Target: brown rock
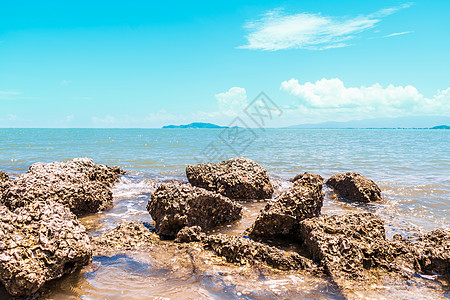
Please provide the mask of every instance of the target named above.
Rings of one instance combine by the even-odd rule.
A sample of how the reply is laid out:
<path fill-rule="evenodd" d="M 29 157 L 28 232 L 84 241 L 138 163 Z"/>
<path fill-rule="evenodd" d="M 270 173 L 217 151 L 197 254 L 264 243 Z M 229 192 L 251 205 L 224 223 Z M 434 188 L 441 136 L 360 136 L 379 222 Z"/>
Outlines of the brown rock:
<path fill-rule="evenodd" d="M 293 183 L 298 180 L 301 180 L 308 177 L 313 177 L 318 182 L 323 182 L 324 180 L 324 179 L 321 175 L 304 172 L 306 173 L 296 175 L 295 177 L 290 179 L 289 181 Z"/>
<path fill-rule="evenodd" d="M 12 181 L 8 175 L 5 172 L 1 171 L 0 172 L 0 199 L 3 192 L 11 185 Z"/>
<path fill-rule="evenodd" d="M 186 169 L 186 174 L 190 184 L 212 191 L 214 191 L 232 199 L 268 199 L 272 197 L 273 189 L 267 171 L 260 165 L 249 159 L 240 157 L 214 164 L 209 163 L 196 165 L 189 165 Z"/>
<path fill-rule="evenodd" d="M 352 201 L 363 202 L 371 202 L 378 201 L 382 200 L 381 191 L 375 182 L 371 180 L 366 178 L 358 173 L 347 172 L 347 173 L 338 174 L 334 175 L 326 181 L 326 184 L 334 188 L 335 192 L 340 196 Z"/>

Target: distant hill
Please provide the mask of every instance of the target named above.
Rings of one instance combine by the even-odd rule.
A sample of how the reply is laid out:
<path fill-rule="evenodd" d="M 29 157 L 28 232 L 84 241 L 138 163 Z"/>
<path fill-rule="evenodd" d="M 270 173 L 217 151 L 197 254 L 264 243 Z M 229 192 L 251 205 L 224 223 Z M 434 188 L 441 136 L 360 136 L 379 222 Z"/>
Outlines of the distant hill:
<path fill-rule="evenodd" d="M 163 128 L 168 128 L 172 129 L 177 128 L 185 128 L 194 129 L 205 128 L 209 129 L 216 128 L 229 128 L 226 126 L 220 126 L 215 124 L 209 123 L 194 122 L 186 125 L 169 125 L 161 127 Z"/>
<path fill-rule="evenodd" d="M 389 118 L 383 118 L 360 120 L 355 120 L 344 122 L 326 122 L 314 124 L 303 124 L 290 126 L 284 128 L 315 129 L 323 129 L 327 128 L 330 129 L 334 128 L 338 129 L 343 128 L 431 128 L 435 126 L 438 127 L 436 124 L 450 124 L 450 117 L 444 116 L 421 116 L 417 117 L 411 117 Z"/>
<path fill-rule="evenodd" d="M 429 129 L 450 129 L 450 126 L 446 125 L 438 125 L 440 126 L 435 126 Z"/>

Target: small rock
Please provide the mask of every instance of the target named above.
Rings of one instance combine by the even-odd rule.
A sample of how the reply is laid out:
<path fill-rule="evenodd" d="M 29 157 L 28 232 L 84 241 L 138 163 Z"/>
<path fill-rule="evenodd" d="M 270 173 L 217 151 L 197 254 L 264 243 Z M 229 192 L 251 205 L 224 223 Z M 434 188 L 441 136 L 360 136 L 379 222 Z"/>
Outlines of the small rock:
<path fill-rule="evenodd" d="M 241 214 L 242 206 L 226 197 L 221 195 L 198 187 L 194 187 L 189 184 L 171 183 L 165 183 L 160 185 L 154 193 L 148 203 L 147 209 L 155 222 L 155 227 L 160 235 L 171 238 L 175 237 L 179 230 L 186 226 L 200 226 L 203 230 L 207 230 L 222 224 L 230 222 L 241 218 Z"/>
<path fill-rule="evenodd" d="M 269 199 L 272 197 L 274 190 L 269 179 L 267 171 L 259 164 L 249 159 L 239 157 L 215 164 L 210 163 L 195 165 L 189 165 L 186 169 L 186 174 L 190 184 L 212 191 L 214 191 L 232 199 L 248 200 L 249 199 Z"/>
<path fill-rule="evenodd" d="M 338 174 L 334 175 L 326 181 L 326 184 L 334 188 L 335 192 L 339 195 L 351 201 L 362 202 L 367 202 L 382 201 L 381 191 L 377 184 L 373 181 L 364 177 L 358 173 L 347 172 L 347 173 Z"/>
<path fill-rule="evenodd" d="M 175 241 L 176 242 L 182 243 L 199 242 L 205 237 L 205 234 L 201 232 L 201 227 L 199 226 L 192 226 L 190 227 L 185 227 L 180 230 L 177 234 Z"/>
<path fill-rule="evenodd" d="M 296 175 L 295 177 L 290 179 L 289 181 L 293 183 L 298 180 L 300 180 L 309 177 L 314 177 L 317 182 L 323 182 L 324 180 L 324 179 L 321 175 L 309 173 L 305 172 L 306 173 Z"/>

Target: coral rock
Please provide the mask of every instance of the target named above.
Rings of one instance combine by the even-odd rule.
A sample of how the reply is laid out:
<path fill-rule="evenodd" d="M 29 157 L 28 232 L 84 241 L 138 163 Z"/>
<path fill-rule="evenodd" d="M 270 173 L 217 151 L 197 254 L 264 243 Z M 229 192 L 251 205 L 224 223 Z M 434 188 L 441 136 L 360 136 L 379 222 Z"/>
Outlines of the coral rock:
<path fill-rule="evenodd" d="M 373 181 L 364 177 L 358 173 L 347 172 L 347 173 L 338 174 L 334 175 L 326 181 L 326 184 L 334 188 L 335 192 L 342 197 L 347 199 L 351 201 L 362 202 L 371 202 L 378 201 L 382 200 L 381 191 L 377 184 Z"/>

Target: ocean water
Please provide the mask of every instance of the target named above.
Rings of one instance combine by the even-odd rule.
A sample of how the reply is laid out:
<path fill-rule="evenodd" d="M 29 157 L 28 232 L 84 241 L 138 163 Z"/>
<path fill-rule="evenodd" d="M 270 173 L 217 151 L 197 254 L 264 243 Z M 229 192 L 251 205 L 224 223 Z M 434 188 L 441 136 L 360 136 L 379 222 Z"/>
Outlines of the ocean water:
<path fill-rule="evenodd" d="M 327 189 L 323 213 L 338 214 L 350 211 L 369 211 L 377 214 L 385 221 L 388 238 L 397 232 L 406 236 L 439 228 L 450 228 L 450 130 L 378 129 L 260 129 L 238 133 L 220 129 L 0 129 L 0 169 L 14 177 L 26 171 L 32 163 L 66 160 L 78 157 L 89 157 L 98 163 L 120 166 L 128 172 L 114 188 L 115 207 L 109 211 L 80 219 L 94 236 L 114 227 L 123 220 L 152 221 L 145 208 L 151 193 L 146 179 L 185 179 L 185 165 L 209 161 L 213 162 L 237 156 L 243 156 L 259 162 L 282 187 L 286 188 L 290 185 L 286 180 L 300 173 L 309 172 L 320 174 L 326 178 L 336 173 L 354 171 L 376 181 L 382 190 L 384 198 L 383 203 L 367 204 L 352 204 L 333 197 L 332 191 Z M 244 277 L 235 274 L 227 281 L 218 277 L 219 271 L 208 270 L 201 274 L 163 270 L 153 267 L 158 258 L 150 259 L 143 253 L 111 258 L 94 258 L 95 270 L 84 270 L 55 282 L 50 298 L 114 299 L 119 298 L 141 299 L 146 297 L 189 298 L 271 299 L 276 298 L 341 298 L 340 294 L 328 282 L 280 275 L 267 276 L 248 287 Z M 393 298 L 400 297 L 421 298 L 422 282 L 416 285 L 396 283 L 372 296 Z M 217 230 L 231 234 L 241 234 L 253 221 L 265 203 L 254 202 L 245 204 L 243 221 Z M 426 293 L 438 297 L 450 297 L 448 289 L 436 283 L 429 283 L 434 294 Z"/>

